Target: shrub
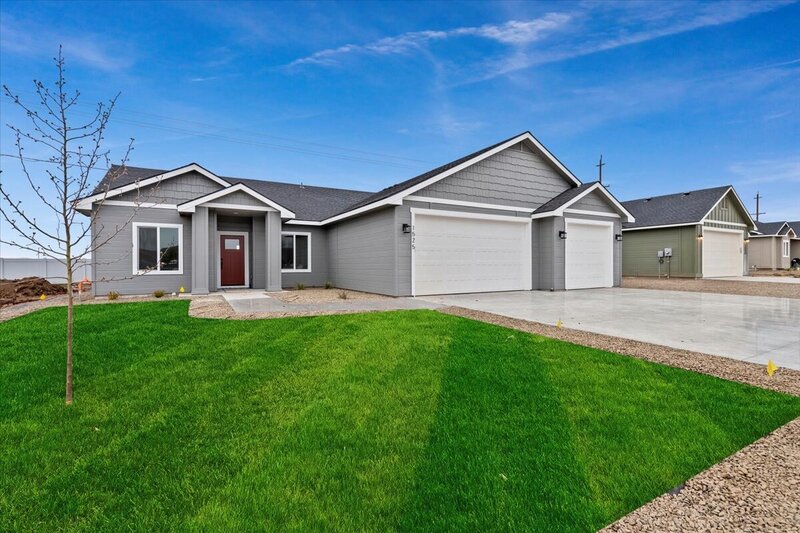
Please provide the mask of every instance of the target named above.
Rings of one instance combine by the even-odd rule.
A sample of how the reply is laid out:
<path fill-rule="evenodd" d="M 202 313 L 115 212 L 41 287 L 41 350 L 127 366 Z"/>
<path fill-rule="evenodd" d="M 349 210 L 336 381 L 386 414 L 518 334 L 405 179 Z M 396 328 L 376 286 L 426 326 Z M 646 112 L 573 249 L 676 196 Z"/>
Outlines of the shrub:
<path fill-rule="evenodd" d="M 304 283 L 300 283 L 298 282 L 295 287 L 296 290 L 304 290 L 305 288 L 305 287 Z"/>
<path fill-rule="evenodd" d="M 157 298 L 161 298 L 165 295 L 165 291 L 160 289 L 155 291 L 154 290 L 153 296 Z"/>
<path fill-rule="evenodd" d="M 345 300 L 349 297 L 347 292 L 343 290 L 339 292 L 338 297 L 341 299 Z"/>
<path fill-rule="evenodd" d="M 110 301 L 116 300 L 120 297 L 119 293 L 115 291 L 110 291 L 107 296 L 108 300 L 112 300 Z"/>
<path fill-rule="evenodd" d="M 326 281 L 324 285 L 324 289 L 329 289 L 333 288 L 333 284 L 329 281 Z"/>

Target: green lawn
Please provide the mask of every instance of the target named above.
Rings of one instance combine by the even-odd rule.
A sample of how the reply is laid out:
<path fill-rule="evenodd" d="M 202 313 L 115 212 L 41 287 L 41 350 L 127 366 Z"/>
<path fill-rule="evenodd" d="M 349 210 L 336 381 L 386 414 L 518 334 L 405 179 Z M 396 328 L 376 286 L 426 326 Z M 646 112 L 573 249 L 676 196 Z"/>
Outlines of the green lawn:
<path fill-rule="evenodd" d="M 313 530 L 595 530 L 636 508 L 800 414 L 800 399 L 651 363 L 429 311 L 413 311 L 259 321 L 219 321 L 188 318 L 186 301 L 78 307 L 76 314 L 76 405 L 63 407 L 64 309 L 50 309 L 0 324 L 0 530 Z"/>

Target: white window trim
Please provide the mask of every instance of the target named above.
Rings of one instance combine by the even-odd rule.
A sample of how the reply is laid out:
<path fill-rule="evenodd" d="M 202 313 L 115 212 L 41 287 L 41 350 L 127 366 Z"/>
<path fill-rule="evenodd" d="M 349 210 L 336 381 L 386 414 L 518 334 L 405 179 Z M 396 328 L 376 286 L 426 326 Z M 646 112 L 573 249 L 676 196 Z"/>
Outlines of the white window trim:
<path fill-rule="evenodd" d="M 217 249 L 217 265 L 216 269 L 217 273 L 217 285 L 220 289 L 241 288 L 250 288 L 249 257 L 249 232 L 233 231 L 216 231 Z M 220 238 L 224 236 L 240 236 L 244 238 L 245 266 L 244 285 L 227 285 L 223 286 L 221 283 L 221 276 L 222 242 Z"/>
<path fill-rule="evenodd" d="M 307 236 L 308 240 L 308 268 L 304 269 L 281 269 L 281 273 L 307 273 L 312 271 L 312 248 L 311 244 L 312 240 L 312 234 L 309 232 L 281 232 L 281 237 L 286 236 Z M 293 264 L 296 264 L 296 238 L 293 238 Z M 282 245 L 281 247 L 281 255 L 282 253 Z"/>
<path fill-rule="evenodd" d="M 184 257 L 183 252 L 184 248 L 183 233 L 183 224 L 139 222 L 132 223 L 132 275 L 182 275 L 184 270 Z M 157 229 L 157 267 L 153 270 L 140 270 L 138 267 L 138 233 L 140 227 L 152 227 Z M 162 228 L 178 228 L 179 269 L 174 271 L 163 271 L 159 270 L 160 260 L 160 230 Z"/>
<path fill-rule="evenodd" d="M 790 251 L 790 241 L 788 240 L 783 240 L 782 242 L 783 254 L 783 258 L 789 258 L 791 254 Z"/>

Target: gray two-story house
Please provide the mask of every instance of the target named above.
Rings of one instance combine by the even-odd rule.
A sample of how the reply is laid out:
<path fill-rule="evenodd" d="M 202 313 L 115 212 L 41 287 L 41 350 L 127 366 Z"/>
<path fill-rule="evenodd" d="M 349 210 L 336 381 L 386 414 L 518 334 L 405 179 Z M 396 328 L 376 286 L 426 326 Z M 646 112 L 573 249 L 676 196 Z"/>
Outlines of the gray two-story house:
<path fill-rule="evenodd" d="M 555 290 L 618 286 L 621 272 L 621 222 L 633 222 L 633 216 L 599 183 L 583 183 L 527 131 L 376 193 L 220 176 L 194 163 L 172 170 L 113 167 L 91 195 L 79 201 L 79 210 L 93 215 L 93 242 L 107 242 L 92 255 L 96 293 L 146 294 L 158 289 L 202 294 L 232 288 L 253 288 L 276 291 L 297 285 L 320 286 L 329 282 L 337 287 L 396 296 L 522 290 Z"/>

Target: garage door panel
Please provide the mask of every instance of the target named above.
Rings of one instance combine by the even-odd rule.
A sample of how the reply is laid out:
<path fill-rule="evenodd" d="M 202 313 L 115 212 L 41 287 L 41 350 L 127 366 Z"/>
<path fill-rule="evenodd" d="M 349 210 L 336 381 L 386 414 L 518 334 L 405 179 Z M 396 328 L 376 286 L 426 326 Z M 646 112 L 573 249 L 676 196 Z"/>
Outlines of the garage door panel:
<path fill-rule="evenodd" d="M 416 295 L 519 290 L 529 290 L 531 286 L 531 246 L 529 221 L 520 222 L 506 217 L 495 219 L 442 216 L 431 214 L 416 214 L 414 226 L 414 285 Z"/>
<path fill-rule="evenodd" d="M 566 224 L 567 238 L 565 248 L 565 288 L 572 289 L 607 287 L 613 287 L 613 224 L 597 223 L 587 221 L 567 220 Z"/>
<path fill-rule="evenodd" d="M 743 272 L 743 233 L 738 231 L 722 231 L 704 227 L 703 236 L 702 254 L 703 268 L 703 277 L 724 277 L 741 276 Z"/>

